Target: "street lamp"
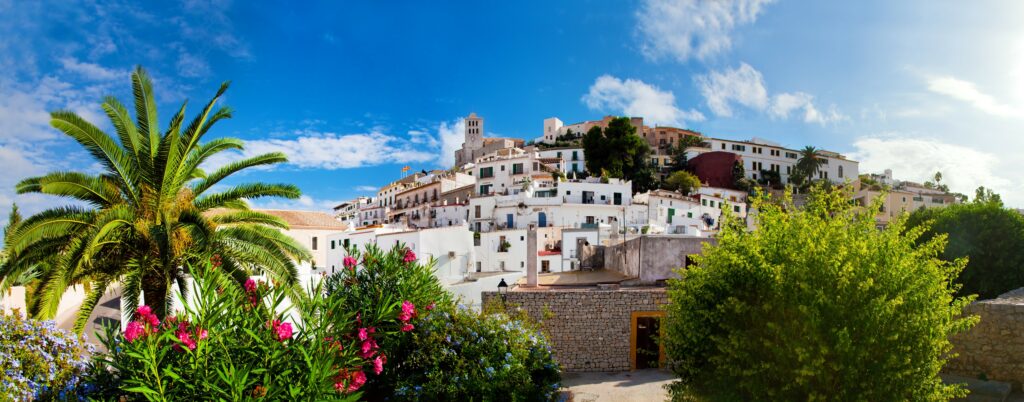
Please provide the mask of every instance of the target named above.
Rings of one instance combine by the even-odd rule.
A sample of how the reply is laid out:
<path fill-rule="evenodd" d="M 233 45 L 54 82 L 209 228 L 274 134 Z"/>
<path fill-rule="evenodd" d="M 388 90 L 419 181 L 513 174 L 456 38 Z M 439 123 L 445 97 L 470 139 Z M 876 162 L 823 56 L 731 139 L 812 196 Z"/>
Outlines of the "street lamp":
<path fill-rule="evenodd" d="M 497 286 L 498 290 L 498 294 L 500 295 L 503 302 L 505 302 L 507 297 L 508 285 L 503 278 L 502 278 Z"/>

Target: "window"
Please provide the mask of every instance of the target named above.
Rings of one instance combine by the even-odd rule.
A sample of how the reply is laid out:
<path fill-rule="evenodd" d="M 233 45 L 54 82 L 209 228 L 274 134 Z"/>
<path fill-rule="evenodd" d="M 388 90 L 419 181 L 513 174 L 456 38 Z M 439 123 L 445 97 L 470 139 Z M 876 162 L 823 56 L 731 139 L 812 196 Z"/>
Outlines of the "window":
<path fill-rule="evenodd" d="M 335 249 L 335 241 L 333 240 L 331 240 L 330 245 L 330 249 Z"/>
<path fill-rule="evenodd" d="M 479 191 L 480 195 L 486 195 L 490 194 L 490 191 L 491 185 L 489 184 L 485 185 L 480 185 L 480 189 Z"/>
<path fill-rule="evenodd" d="M 838 176 L 839 178 L 843 178 L 843 166 L 838 166 Z"/>
<path fill-rule="evenodd" d="M 345 239 L 343 244 L 346 249 L 349 248 L 350 244 L 350 240 L 349 239 Z"/>
<path fill-rule="evenodd" d="M 724 149 L 722 150 L 726 149 L 726 144 L 722 143 L 721 145 L 721 149 Z"/>
<path fill-rule="evenodd" d="M 559 151 L 556 154 L 557 159 L 562 157 L 562 153 L 563 152 Z"/>
<path fill-rule="evenodd" d="M 476 205 L 475 208 L 475 218 L 480 218 L 481 216 L 481 207 L 480 205 Z"/>
<path fill-rule="evenodd" d="M 505 171 L 505 165 L 501 165 L 500 167 L 500 171 Z"/>
<path fill-rule="evenodd" d="M 524 167 L 522 163 L 517 163 L 512 165 L 512 174 L 523 174 L 524 172 Z"/>
<path fill-rule="evenodd" d="M 732 143 L 731 149 L 734 151 L 746 152 L 746 148 L 745 145 L 733 144 Z"/>
<path fill-rule="evenodd" d="M 707 201 L 706 199 L 702 199 L 701 202 L 703 206 L 707 206 Z"/>
<path fill-rule="evenodd" d="M 574 161 L 578 160 L 578 151 L 573 151 L 572 154 L 572 160 Z"/>
<path fill-rule="evenodd" d="M 798 159 L 798 154 L 794 152 L 786 152 L 785 157 L 791 159 Z"/>
<path fill-rule="evenodd" d="M 734 211 L 735 213 L 739 213 L 740 211 L 740 207 L 737 205 L 734 206 Z"/>
<path fill-rule="evenodd" d="M 493 173 L 493 167 L 482 167 L 484 168 L 480 168 L 479 177 L 482 178 L 489 178 L 494 176 Z"/>
<path fill-rule="evenodd" d="M 318 249 L 317 245 L 318 241 L 318 238 L 314 236 L 312 239 L 311 249 L 313 250 L 317 250 Z"/>

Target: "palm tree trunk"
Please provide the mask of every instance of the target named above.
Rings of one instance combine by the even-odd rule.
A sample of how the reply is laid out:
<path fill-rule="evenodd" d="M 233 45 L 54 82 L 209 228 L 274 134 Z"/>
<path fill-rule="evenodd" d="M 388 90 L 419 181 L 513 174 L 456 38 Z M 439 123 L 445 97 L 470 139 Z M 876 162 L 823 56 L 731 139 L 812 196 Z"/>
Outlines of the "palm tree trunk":
<path fill-rule="evenodd" d="M 149 273 L 143 276 L 142 283 L 142 288 L 145 304 L 149 306 L 157 317 L 163 320 L 167 313 L 166 309 L 167 283 L 166 279 L 161 275 L 157 273 Z"/>

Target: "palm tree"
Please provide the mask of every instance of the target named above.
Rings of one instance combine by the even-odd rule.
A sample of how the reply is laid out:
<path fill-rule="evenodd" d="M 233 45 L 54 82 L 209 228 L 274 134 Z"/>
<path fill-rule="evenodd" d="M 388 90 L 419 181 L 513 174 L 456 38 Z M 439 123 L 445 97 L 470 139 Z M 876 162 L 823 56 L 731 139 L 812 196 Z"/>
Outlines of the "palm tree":
<path fill-rule="evenodd" d="M 812 146 L 805 146 L 799 153 L 800 155 L 796 165 L 796 170 L 803 174 L 801 176 L 809 180 L 813 180 L 814 176 L 818 173 L 819 167 L 826 162 L 817 156 L 819 150 Z"/>
<path fill-rule="evenodd" d="M 42 193 L 76 200 L 76 205 L 49 209 L 23 220 L 5 242 L 9 260 L 0 270 L 0 278 L 12 277 L 34 266 L 44 267 L 38 289 L 28 305 L 33 318 L 53 318 L 65 289 L 79 282 L 90 286 L 74 326 L 80 333 L 103 292 L 120 282 L 123 306 L 138 306 L 140 294 L 161 318 L 170 306 L 173 284 L 185 293 L 184 280 L 190 266 L 206 262 L 213 256 L 219 254 L 223 268 L 241 283 L 253 270 L 263 270 L 275 281 L 298 290 L 296 261 L 310 260 L 310 252 L 277 229 L 286 229 L 288 224 L 276 217 L 249 209 L 246 200 L 262 197 L 299 198 L 300 192 L 294 185 L 257 183 L 241 184 L 217 191 L 213 187 L 235 173 L 251 167 L 276 164 L 287 161 L 283 153 L 270 153 L 235 161 L 207 174 L 200 166 L 219 152 L 244 148 L 241 139 L 221 138 L 200 142 L 216 122 L 233 116 L 230 107 L 214 107 L 229 85 L 226 81 L 196 117 L 184 125 L 185 103 L 170 120 L 167 130 L 161 133 L 150 79 L 140 66 L 131 74 L 135 108 L 135 121 L 119 100 L 106 96 L 102 105 L 120 141 L 70 111 L 51 112 L 51 125 L 81 144 L 102 167 L 99 175 L 64 170 L 24 180 L 16 186 L 19 193 Z"/>

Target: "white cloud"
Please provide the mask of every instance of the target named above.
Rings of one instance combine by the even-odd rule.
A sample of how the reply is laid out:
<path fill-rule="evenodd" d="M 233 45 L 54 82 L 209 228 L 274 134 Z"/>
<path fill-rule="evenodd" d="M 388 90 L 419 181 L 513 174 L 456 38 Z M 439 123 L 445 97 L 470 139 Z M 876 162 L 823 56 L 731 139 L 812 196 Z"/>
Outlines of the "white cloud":
<path fill-rule="evenodd" d="M 456 150 L 461 149 L 463 143 L 465 139 L 464 135 L 465 129 L 465 122 L 462 117 L 453 122 L 441 122 L 438 128 L 438 140 L 440 144 L 440 150 L 438 158 L 438 165 L 444 167 L 450 167 L 454 165 L 455 156 L 454 155 Z"/>
<path fill-rule="evenodd" d="M 1013 180 L 1005 176 L 1005 170 L 1000 168 L 1000 159 L 997 155 L 960 145 L 946 143 L 933 138 L 900 138 L 892 135 L 879 137 L 861 137 L 854 142 L 855 152 L 851 153 L 850 157 L 860 162 L 859 170 L 863 173 L 878 173 L 890 168 L 897 179 L 920 182 L 929 181 L 936 172 L 942 172 L 944 181 L 952 190 L 973 196 L 975 188 L 984 186 L 1002 194 L 1004 201 L 1011 205 L 1024 205 L 1024 188 Z"/>
<path fill-rule="evenodd" d="M 247 201 L 252 208 L 265 209 L 298 210 L 317 211 L 328 212 L 332 211 L 333 207 L 340 204 L 345 201 L 337 200 L 319 199 L 306 195 L 302 195 L 296 199 L 272 198 L 263 198 Z"/>
<path fill-rule="evenodd" d="M 645 120 L 655 124 L 685 127 L 685 121 L 701 121 L 705 118 L 700 112 L 692 109 L 686 110 L 677 108 L 674 94 L 670 91 L 664 91 L 654 86 L 635 79 L 627 79 L 623 80 L 609 75 L 601 75 L 591 86 L 588 93 L 583 96 L 581 100 L 592 110 L 610 110 L 630 116 L 643 116 Z"/>
<path fill-rule="evenodd" d="M 64 57 L 58 60 L 65 70 L 76 74 L 87 79 L 98 81 L 126 80 L 131 74 L 127 71 L 107 68 L 94 63 L 84 62 L 72 57 Z"/>
<path fill-rule="evenodd" d="M 780 93 L 770 96 L 762 74 L 751 66 L 742 62 L 738 68 L 711 72 L 695 77 L 695 81 L 709 108 L 714 114 L 724 117 L 733 116 L 736 104 L 756 111 L 766 113 L 773 118 L 788 119 L 794 111 L 803 111 L 798 114 L 804 122 L 822 124 L 832 123 L 847 119 L 833 104 L 825 111 L 820 110 L 813 102 L 814 96 L 803 92 Z"/>
<path fill-rule="evenodd" d="M 179 55 L 176 65 L 178 74 L 183 77 L 204 77 L 210 75 L 211 71 L 210 67 L 205 60 L 188 52 L 182 51 Z"/>
<path fill-rule="evenodd" d="M 375 132 L 363 134 L 346 134 L 326 133 L 309 130 L 298 130 L 295 138 L 283 139 L 266 139 L 245 141 L 244 153 L 223 153 L 207 162 L 203 168 L 213 169 L 233 160 L 271 152 L 281 152 L 288 156 L 288 164 L 303 169 L 317 169 L 334 170 L 397 163 L 432 162 L 436 160 L 436 153 L 414 148 L 408 140 Z"/>
<path fill-rule="evenodd" d="M 648 59 L 655 60 L 668 57 L 683 63 L 692 57 L 703 60 L 729 49 L 732 45 L 731 33 L 736 27 L 754 22 L 765 6 L 774 0 L 644 0 L 636 14 L 637 20 L 637 30 L 642 39 L 641 51 Z"/>
<path fill-rule="evenodd" d="M 981 111 L 992 115 L 1004 117 L 1014 117 L 1022 115 L 1022 110 L 1000 102 L 992 96 L 981 91 L 977 87 L 974 83 L 949 76 L 942 77 L 933 77 L 928 80 L 928 89 L 933 92 L 951 97 L 969 104 L 973 107 Z"/>
<path fill-rule="evenodd" d="M 352 188 L 356 191 L 363 192 L 374 192 L 378 191 L 379 187 L 378 186 L 368 185 L 359 185 Z"/>

